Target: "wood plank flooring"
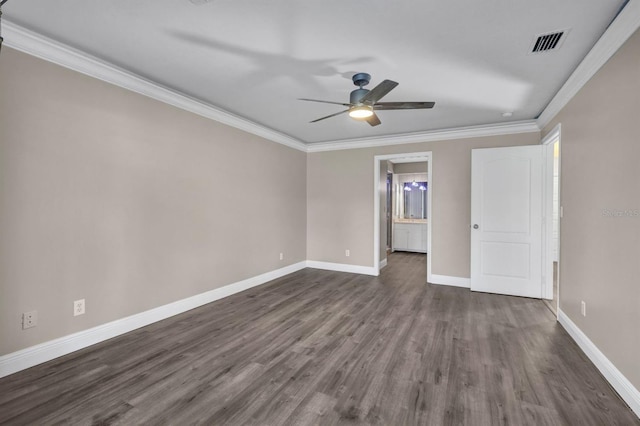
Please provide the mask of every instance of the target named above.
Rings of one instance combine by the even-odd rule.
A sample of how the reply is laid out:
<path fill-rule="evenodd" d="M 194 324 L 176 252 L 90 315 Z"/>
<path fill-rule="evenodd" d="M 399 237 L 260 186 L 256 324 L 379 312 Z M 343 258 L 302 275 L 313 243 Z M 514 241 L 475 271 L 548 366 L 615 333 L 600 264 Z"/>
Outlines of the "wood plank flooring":
<path fill-rule="evenodd" d="M 539 300 L 475 293 L 465 289 L 425 284 L 425 255 L 394 253 L 379 277 L 307 269 L 255 288 L 0 380 L 0 424 L 159 425 L 340 425 L 640 425 L 640 421 L 623 403 Z"/>

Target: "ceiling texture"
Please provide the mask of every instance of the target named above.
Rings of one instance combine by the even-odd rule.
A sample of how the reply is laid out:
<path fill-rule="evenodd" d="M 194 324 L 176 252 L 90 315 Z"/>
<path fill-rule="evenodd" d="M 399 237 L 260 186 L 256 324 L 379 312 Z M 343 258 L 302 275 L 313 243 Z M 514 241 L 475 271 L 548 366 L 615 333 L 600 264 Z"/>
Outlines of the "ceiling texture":
<path fill-rule="evenodd" d="M 448 1 L 420 0 L 212 0 L 207 2 L 184 0 L 121 0 L 99 1 L 75 0 L 10 0 L 3 8 L 4 20 L 79 50 L 166 87 L 306 143 L 368 138 L 536 119 L 614 19 L 625 0 L 476 0 Z M 386 78 L 400 83 L 383 101 L 436 101 L 434 109 L 377 112 L 382 124 L 374 127 L 342 115 L 315 123 L 309 121 L 343 110 L 343 106 L 299 101 L 300 97 L 348 103 L 350 91 L 356 88 L 350 78 L 356 71 L 372 74 L 369 90 Z M 536 36 L 564 29 L 565 35 L 558 48 L 544 53 L 530 54 Z"/>

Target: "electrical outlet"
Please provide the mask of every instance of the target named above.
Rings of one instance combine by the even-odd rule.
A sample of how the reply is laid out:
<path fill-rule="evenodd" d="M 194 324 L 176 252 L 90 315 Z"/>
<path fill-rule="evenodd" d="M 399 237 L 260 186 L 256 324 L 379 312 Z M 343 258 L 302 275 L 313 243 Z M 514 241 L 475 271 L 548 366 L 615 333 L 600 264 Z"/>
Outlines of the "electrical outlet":
<path fill-rule="evenodd" d="M 81 299 L 73 302 L 73 316 L 77 316 L 85 314 L 85 299 Z"/>
<path fill-rule="evenodd" d="M 350 256 L 350 251 L 351 250 L 347 249 L 345 251 L 345 256 L 348 257 Z"/>
<path fill-rule="evenodd" d="M 37 325 L 37 311 L 29 311 L 31 312 L 27 312 L 23 313 L 22 318 L 22 329 L 26 329 L 34 327 Z"/>
<path fill-rule="evenodd" d="M 586 316 L 586 302 L 582 301 L 581 302 L 581 314 L 584 316 Z"/>
<path fill-rule="evenodd" d="M 284 258 L 284 257 L 283 253 L 280 253 L 279 258 L 281 260 L 285 259 Z"/>

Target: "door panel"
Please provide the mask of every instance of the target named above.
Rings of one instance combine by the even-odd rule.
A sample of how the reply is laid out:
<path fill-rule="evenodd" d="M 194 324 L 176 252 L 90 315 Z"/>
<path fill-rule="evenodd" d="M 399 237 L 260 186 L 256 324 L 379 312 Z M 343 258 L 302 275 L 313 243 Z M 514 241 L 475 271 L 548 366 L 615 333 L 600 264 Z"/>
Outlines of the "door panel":
<path fill-rule="evenodd" d="M 483 242 L 481 245 L 481 270 L 483 275 L 504 278 L 527 278 L 530 274 L 529 266 L 530 252 L 529 244 L 507 243 Z"/>
<path fill-rule="evenodd" d="M 527 159 L 515 158 L 516 159 L 506 158 L 486 162 L 482 170 L 483 185 L 491 189 L 483 192 L 482 206 L 483 230 L 489 232 L 498 232 L 518 234 L 527 234 L 530 229 L 529 181 L 531 173 L 531 164 Z M 509 193 L 509 198 L 503 195 Z"/>
<path fill-rule="evenodd" d="M 478 291 L 541 298 L 542 294 L 541 270 L 542 266 L 542 172 L 543 146 L 514 147 L 472 150 L 472 204 L 471 255 L 471 290 Z"/>

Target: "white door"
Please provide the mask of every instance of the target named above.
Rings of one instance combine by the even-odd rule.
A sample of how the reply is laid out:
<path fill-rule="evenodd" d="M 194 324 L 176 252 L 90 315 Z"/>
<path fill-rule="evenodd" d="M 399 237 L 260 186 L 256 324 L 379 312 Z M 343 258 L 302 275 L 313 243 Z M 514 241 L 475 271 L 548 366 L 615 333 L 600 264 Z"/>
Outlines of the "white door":
<path fill-rule="evenodd" d="M 542 298 L 542 243 L 543 229 L 542 225 L 543 205 L 543 145 L 472 150 L 471 250 L 471 290 L 478 291 L 536 298 Z"/>

